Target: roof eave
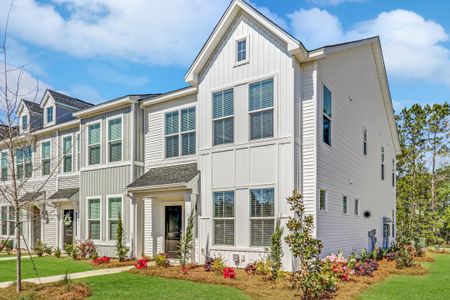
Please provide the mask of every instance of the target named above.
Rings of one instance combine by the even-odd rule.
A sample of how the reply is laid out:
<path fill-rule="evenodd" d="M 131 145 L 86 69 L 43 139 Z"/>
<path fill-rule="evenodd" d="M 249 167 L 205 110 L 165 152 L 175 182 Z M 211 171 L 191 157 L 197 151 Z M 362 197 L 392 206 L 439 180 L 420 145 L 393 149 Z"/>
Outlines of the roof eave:
<path fill-rule="evenodd" d="M 167 189 L 174 190 L 178 190 L 187 189 L 188 187 L 188 183 L 186 182 L 182 182 L 180 183 L 167 184 L 157 185 L 151 185 L 132 187 L 128 187 L 124 188 L 125 191 L 132 192 L 140 192 L 148 191 L 167 190 Z"/>
<path fill-rule="evenodd" d="M 120 98 L 112 102 L 101 104 L 73 113 L 73 116 L 77 117 L 77 118 L 90 116 L 114 109 L 119 108 L 132 104 L 132 103 L 136 101 L 129 98 L 131 97 L 125 96 L 127 97 Z"/>
<path fill-rule="evenodd" d="M 161 95 L 161 96 L 154 97 L 141 101 L 141 105 L 140 103 L 141 108 L 144 107 L 164 102 L 191 95 L 193 95 L 197 93 L 197 87 L 192 86 L 188 88 L 181 90 L 176 91 Z"/>

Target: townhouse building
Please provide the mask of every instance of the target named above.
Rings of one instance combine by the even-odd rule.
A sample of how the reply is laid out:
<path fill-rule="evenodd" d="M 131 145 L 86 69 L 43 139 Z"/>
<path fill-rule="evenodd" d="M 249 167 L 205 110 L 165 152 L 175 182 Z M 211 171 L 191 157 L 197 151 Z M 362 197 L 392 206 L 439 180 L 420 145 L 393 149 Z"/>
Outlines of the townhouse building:
<path fill-rule="evenodd" d="M 53 182 L 28 210 L 28 215 L 41 215 L 40 240 L 59 247 L 70 240 L 66 233 L 65 220 L 73 219 L 73 240 L 92 238 L 102 254 L 113 256 L 119 215 L 124 222 L 126 242 L 130 249 L 130 256 L 153 255 L 163 252 L 175 258 L 178 243 L 190 213 L 195 215 L 194 261 L 201 263 L 208 256 L 223 256 L 229 263 L 240 267 L 265 255 L 277 218 L 283 227 L 292 214 L 286 201 L 294 189 L 301 191 L 307 212 L 314 216 L 315 228 L 314 235 L 324 243 L 324 254 L 341 250 L 348 255 L 354 249 L 387 247 L 395 238 L 395 165 L 400 149 L 380 42 L 377 37 L 307 51 L 301 43 L 244 1 L 234 0 L 229 6 L 189 69 L 185 77 L 188 87 L 163 94 L 129 95 L 95 106 L 48 90 L 40 105 L 24 101 L 18 116 L 43 121 L 34 131 L 42 142 L 52 136 L 56 144 L 54 151 L 63 162 L 49 182 Z M 37 221 L 29 220 L 25 235 L 32 245 L 38 238 Z M 66 155 L 65 145 L 72 138 L 72 172 L 64 172 Z M 293 258 L 285 244 L 283 264 L 288 271 L 293 268 Z M 58 108 L 73 109 L 69 119 L 58 122 Z M 31 153 L 34 161 L 47 157 L 46 147 Z M 39 209 L 49 212 L 49 207 L 55 207 L 54 213 L 44 220 Z M 54 112 L 55 123 L 48 123 L 51 104 Z"/>

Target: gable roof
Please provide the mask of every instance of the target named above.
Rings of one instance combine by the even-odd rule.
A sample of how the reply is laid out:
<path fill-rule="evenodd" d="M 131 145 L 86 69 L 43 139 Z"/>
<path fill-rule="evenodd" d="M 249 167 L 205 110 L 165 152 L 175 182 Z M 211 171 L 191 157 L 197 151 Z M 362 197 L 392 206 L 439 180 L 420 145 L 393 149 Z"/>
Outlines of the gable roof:
<path fill-rule="evenodd" d="M 30 112 L 42 114 L 42 109 L 39 104 L 34 102 L 23 99 L 22 100 L 23 104 L 27 107 Z"/>
<path fill-rule="evenodd" d="M 50 94 L 55 101 L 78 109 L 83 109 L 95 106 L 92 104 L 84 101 L 61 93 L 48 89 L 47 88 L 46 93 Z"/>
<path fill-rule="evenodd" d="M 297 56 L 301 60 L 308 54 L 301 42 L 296 39 L 279 26 L 273 22 L 260 12 L 249 4 L 242 0 L 233 0 L 228 7 L 215 27 L 195 59 L 185 76 L 185 81 L 191 84 L 197 83 L 197 77 L 220 42 L 227 32 L 228 28 L 242 10 L 253 18 L 273 34 L 285 42 L 290 53 Z"/>
<path fill-rule="evenodd" d="M 127 190 L 132 190 L 138 188 L 143 188 L 145 187 L 152 188 L 160 186 L 175 185 L 177 184 L 182 185 L 187 185 L 194 177 L 200 173 L 197 168 L 197 163 L 192 163 L 188 164 L 169 166 L 152 168 L 147 172 L 143 175 L 127 186 Z"/>
<path fill-rule="evenodd" d="M 76 188 L 72 188 L 60 189 L 47 199 L 52 200 L 68 199 L 75 195 L 75 194 L 79 192 L 79 188 L 78 187 Z"/>

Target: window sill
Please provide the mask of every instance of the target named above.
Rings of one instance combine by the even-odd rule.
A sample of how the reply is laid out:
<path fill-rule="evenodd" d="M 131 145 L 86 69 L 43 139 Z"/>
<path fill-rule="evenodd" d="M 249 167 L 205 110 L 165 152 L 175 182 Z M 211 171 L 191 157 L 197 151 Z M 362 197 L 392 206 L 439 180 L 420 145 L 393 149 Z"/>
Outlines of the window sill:
<path fill-rule="evenodd" d="M 237 62 L 235 63 L 233 67 L 235 68 L 245 65 L 249 64 L 249 60 L 248 59 L 243 61 Z"/>

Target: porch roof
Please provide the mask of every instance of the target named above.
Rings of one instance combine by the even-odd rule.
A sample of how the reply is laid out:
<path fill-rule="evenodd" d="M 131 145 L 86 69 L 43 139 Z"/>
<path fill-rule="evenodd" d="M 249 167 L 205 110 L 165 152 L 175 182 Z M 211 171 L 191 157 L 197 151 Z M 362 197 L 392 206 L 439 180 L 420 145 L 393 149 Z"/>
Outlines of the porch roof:
<path fill-rule="evenodd" d="M 30 201 L 43 200 L 38 198 L 42 197 L 40 196 L 45 196 L 45 191 L 42 191 L 38 192 L 28 192 L 23 195 L 20 199 L 21 202 Z"/>
<path fill-rule="evenodd" d="M 160 167 L 152 168 L 143 175 L 127 186 L 126 189 L 129 190 L 137 189 L 145 187 L 165 186 L 169 185 L 182 184 L 187 184 L 196 176 L 201 172 L 197 168 L 197 163 L 192 163 L 188 164 Z"/>
<path fill-rule="evenodd" d="M 79 188 L 68 188 L 64 189 L 60 189 L 47 199 L 51 200 L 64 199 L 68 199 L 75 195 L 75 194 L 79 192 Z"/>

